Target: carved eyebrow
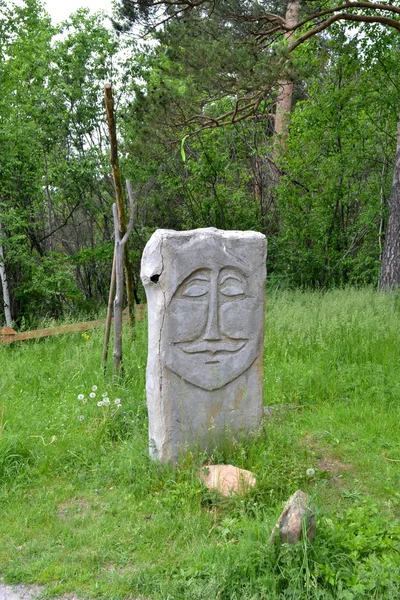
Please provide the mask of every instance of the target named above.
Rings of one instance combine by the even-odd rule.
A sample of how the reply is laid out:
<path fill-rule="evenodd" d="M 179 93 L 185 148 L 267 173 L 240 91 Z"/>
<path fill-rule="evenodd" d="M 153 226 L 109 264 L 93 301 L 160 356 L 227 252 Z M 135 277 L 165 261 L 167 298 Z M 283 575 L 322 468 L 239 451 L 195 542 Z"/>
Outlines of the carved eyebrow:
<path fill-rule="evenodd" d="M 208 282 L 211 280 L 204 274 L 202 274 L 196 273 L 189 277 L 189 278 L 185 283 L 187 284 L 197 280 Z"/>
<path fill-rule="evenodd" d="M 222 278 L 220 283 L 222 284 L 229 279 L 234 279 L 240 282 L 241 283 L 243 283 L 243 278 L 242 278 L 234 273 L 226 273 Z"/>

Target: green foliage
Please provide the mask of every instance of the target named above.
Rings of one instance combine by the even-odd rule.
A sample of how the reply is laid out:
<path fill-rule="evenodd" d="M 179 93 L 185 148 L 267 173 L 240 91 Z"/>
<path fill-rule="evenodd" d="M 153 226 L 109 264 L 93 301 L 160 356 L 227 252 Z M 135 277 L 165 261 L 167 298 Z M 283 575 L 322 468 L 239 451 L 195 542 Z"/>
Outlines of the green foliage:
<path fill-rule="evenodd" d="M 103 82 L 113 75 L 113 60 L 119 48 L 117 41 L 99 16 L 90 16 L 88 10 L 80 10 L 57 30 L 51 26 L 41 1 L 27 0 L 17 7 L 7 1 L 0 34 L 3 59 L 0 67 L 3 89 L 0 105 L 0 143 L 3 149 L 0 161 L 0 219 L 5 234 L 2 240 L 12 300 L 12 312 L 16 320 L 34 320 L 33 311 L 38 316 L 59 316 L 68 311 L 80 310 L 84 304 L 95 306 L 106 299 L 111 262 L 100 258 L 101 248 L 110 244 L 113 229 L 111 209 L 112 199 L 112 185 L 108 175 L 108 153 L 104 131 Z M 70 257 L 83 251 L 92 252 L 89 263 L 80 261 L 76 271 L 72 270 Z M 62 37 L 54 38 L 62 32 Z"/>
<path fill-rule="evenodd" d="M 250 21 L 230 18 L 239 11 L 258 17 L 260 8 L 253 2 L 217 2 L 211 11 L 211 2 L 184 12 L 153 31 L 142 44 L 131 35 L 116 36 L 106 28 L 102 18 L 81 9 L 58 29 L 52 27 L 40 1 L 27 0 L 16 6 L 6 1 L 0 32 L 2 60 L 0 66 L 3 91 L 0 101 L 0 211 L 6 267 L 11 290 L 13 315 L 17 323 L 34 323 L 35 317 L 52 317 L 99 310 L 107 302 L 113 247 L 112 205 L 113 193 L 103 102 L 103 83 L 112 80 L 116 102 L 121 170 L 133 182 L 136 201 L 135 230 L 129 242 L 138 300 L 145 300 L 139 277 L 141 252 L 156 227 L 180 229 L 213 226 L 225 229 L 260 229 L 269 239 L 268 267 L 271 284 L 280 287 L 325 287 L 376 284 L 382 257 L 391 184 L 399 100 L 398 41 L 391 31 L 365 24 L 359 35 L 336 23 L 327 35 L 309 40 L 281 67 L 288 46 L 278 41 L 259 50 Z M 294 102 L 287 149 L 278 156 L 274 148 L 275 82 L 289 75 L 294 81 Z M 224 128 L 216 118 L 234 112 L 238 98 L 251 96 L 256 91 L 261 93 L 257 116 Z M 280 1 L 270 9 L 284 15 L 285 7 Z M 211 128 L 196 136 L 205 123 Z"/>
<path fill-rule="evenodd" d="M 282 217 L 282 225 L 276 247 L 279 262 L 284 261 L 286 265 L 286 276 L 296 285 L 326 285 L 349 283 L 363 284 L 377 282 L 382 251 L 384 223 L 392 179 L 392 168 L 395 151 L 395 140 L 389 133 L 397 130 L 398 81 L 393 78 L 388 94 L 382 99 L 381 88 L 393 56 L 398 56 L 398 45 L 382 48 L 381 44 L 370 47 L 364 61 L 360 55 L 360 41 L 356 38 L 343 44 L 343 33 L 339 33 L 330 43 L 329 58 L 335 63 L 309 79 L 307 100 L 298 102 L 292 118 L 288 150 L 282 165 L 287 174 L 282 178 L 279 191 L 280 213 Z"/>
<path fill-rule="evenodd" d="M 203 23 L 204 13 L 190 11 L 190 16 L 172 22 L 156 35 L 158 43 L 137 55 L 135 75 L 141 77 L 133 87 L 136 97 L 127 111 L 124 133 L 129 155 L 125 167 L 139 190 L 147 190 L 142 199 L 146 206 L 142 213 L 150 228 L 160 226 L 182 229 L 203 226 L 261 230 L 269 236 L 269 271 L 273 281 L 280 286 L 326 287 L 347 284 L 363 285 L 377 282 L 383 248 L 395 148 L 399 83 L 394 67 L 398 54 L 398 45 L 391 31 L 385 31 L 384 42 L 373 28 L 365 28 L 360 36 L 349 37 L 343 26 L 335 25 L 326 39 L 314 39 L 299 49 L 290 65 L 291 75 L 295 80 L 295 105 L 292 115 L 287 151 L 281 154 L 278 166 L 281 170 L 280 185 L 274 192 L 270 164 L 272 132 L 267 115 L 275 98 L 267 91 L 257 120 L 238 123 L 230 129 L 216 128 L 195 137 L 187 137 L 208 118 L 232 111 L 239 90 L 252 79 L 252 90 L 262 86 L 255 73 L 264 73 L 266 82 L 278 75 L 263 64 L 269 55 L 259 54 L 251 68 L 245 54 L 252 51 L 240 42 L 248 33 L 236 23 L 226 38 L 224 29 L 214 37 L 210 34 L 227 6 L 218 9 L 211 22 Z M 225 82 L 221 65 L 225 51 L 233 56 L 228 67 L 236 78 L 232 88 Z M 203 68 L 202 62 L 209 51 L 216 57 Z M 229 35 L 238 36 L 234 53 L 229 45 Z M 381 92 L 389 75 L 389 90 L 383 99 Z M 220 83 L 225 92 L 219 95 L 213 87 Z M 133 157 L 149 157 L 144 162 Z"/>

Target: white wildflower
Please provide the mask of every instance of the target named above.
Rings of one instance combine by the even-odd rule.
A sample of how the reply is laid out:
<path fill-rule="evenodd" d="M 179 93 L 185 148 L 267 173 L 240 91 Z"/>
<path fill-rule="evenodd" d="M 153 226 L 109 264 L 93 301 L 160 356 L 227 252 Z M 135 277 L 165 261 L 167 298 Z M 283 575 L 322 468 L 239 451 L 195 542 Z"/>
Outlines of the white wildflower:
<path fill-rule="evenodd" d="M 108 397 L 104 397 L 103 402 L 104 405 L 109 405 L 110 403 L 110 401 Z"/>
<path fill-rule="evenodd" d="M 118 398 L 114 400 L 114 403 L 117 405 L 121 405 L 121 400 L 122 399 Z"/>
<path fill-rule="evenodd" d="M 84 400 L 84 394 L 79 394 L 77 397 L 78 400 Z"/>
<path fill-rule="evenodd" d="M 97 391 L 98 387 L 95 385 L 92 386 L 92 390 L 93 392 Z"/>
<path fill-rule="evenodd" d="M 79 421 L 83 421 L 85 419 L 84 415 L 79 415 L 78 418 Z"/>
<path fill-rule="evenodd" d="M 97 406 L 99 406 L 100 407 L 104 405 L 103 401 L 99 401 L 98 403 L 97 401 Z"/>
<path fill-rule="evenodd" d="M 306 471 L 307 478 L 308 477 L 313 477 L 315 474 L 315 470 L 312 468 L 308 468 Z"/>
<path fill-rule="evenodd" d="M 96 397 L 96 394 L 93 392 L 92 391 L 89 395 L 89 397 L 93 399 L 94 398 Z"/>
<path fill-rule="evenodd" d="M 107 392 L 103 392 L 105 393 L 102 393 L 102 397 L 104 398 L 107 397 L 108 393 L 107 395 Z"/>

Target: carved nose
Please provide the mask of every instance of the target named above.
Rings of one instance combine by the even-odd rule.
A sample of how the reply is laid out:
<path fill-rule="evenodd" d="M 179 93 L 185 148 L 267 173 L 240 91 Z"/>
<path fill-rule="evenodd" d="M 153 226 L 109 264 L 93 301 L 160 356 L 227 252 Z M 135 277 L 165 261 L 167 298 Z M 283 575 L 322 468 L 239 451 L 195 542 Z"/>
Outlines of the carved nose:
<path fill-rule="evenodd" d="M 214 307 L 210 305 L 208 319 L 206 330 L 203 339 L 209 341 L 218 340 L 222 339 L 219 331 L 218 318 L 218 310 Z"/>
<path fill-rule="evenodd" d="M 210 299 L 208 312 L 208 316 L 206 328 L 203 339 L 209 341 L 220 340 L 221 338 L 219 327 L 219 321 L 218 317 L 219 309 L 218 303 L 217 282 L 216 278 L 213 282 L 212 280 Z"/>

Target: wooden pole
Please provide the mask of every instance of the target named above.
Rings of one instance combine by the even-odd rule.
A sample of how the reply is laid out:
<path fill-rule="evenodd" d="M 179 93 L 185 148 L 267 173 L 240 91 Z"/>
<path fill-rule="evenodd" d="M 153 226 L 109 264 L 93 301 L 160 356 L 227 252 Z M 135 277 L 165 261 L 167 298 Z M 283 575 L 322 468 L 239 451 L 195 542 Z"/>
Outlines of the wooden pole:
<path fill-rule="evenodd" d="M 114 310 L 114 351 L 113 355 L 114 361 L 114 375 L 118 377 L 121 373 L 122 353 L 122 315 L 123 293 L 123 247 L 121 243 L 120 232 L 120 224 L 117 206 L 114 202 L 113 207 L 113 211 L 115 234 L 115 252 L 114 256 L 115 262 L 115 287 Z"/>
<path fill-rule="evenodd" d="M 119 164 L 115 114 L 114 113 L 114 105 L 112 93 L 112 86 L 108 82 L 105 86 L 105 103 L 111 150 L 110 159 L 113 174 L 113 178 L 116 198 L 116 204 L 118 212 L 120 232 L 122 238 L 125 234 L 126 230 L 126 218 L 123 197 L 123 191 L 121 175 Z M 129 257 L 128 244 L 124 244 L 124 251 L 123 261 L 125 273 L 128 307 L 131 327 L 133 328 L 135 323 L 135 312 L 134 307 L 135 303 L 134 284 L 132 269 Z"/>
<path fill-rule="evenodd" d="M 103 347 L 102 362 L 102 366 L 104 373 L 106 370 L 107 361 L 108 355 L 108 349 L 110 337 L 113 311 L 113 305 L 115 296 L 116 280 L 116 267 L 115 250 L 114 252 L 112 270 L 111 277 L 109 294 L 107 312 L 105 333 L 105 337 Z"/>
<path fill-rule="evenodd" d="M 119 217 L 117 205 L 113 203 L 113 210 L 115 237 L 115 288 L 114 311 L 114 375 L 117 376 L 121 375 L 122 355 L 122 318 L 123 296 L 124 283 L 123 278 L 124 249 L 128 240 L 130 234 L 132 230 L 134 221 L 134 204 L 133 195 L 129 194 L 130 206 L 130 220 L 123 237 L 121 239 Z"/>

